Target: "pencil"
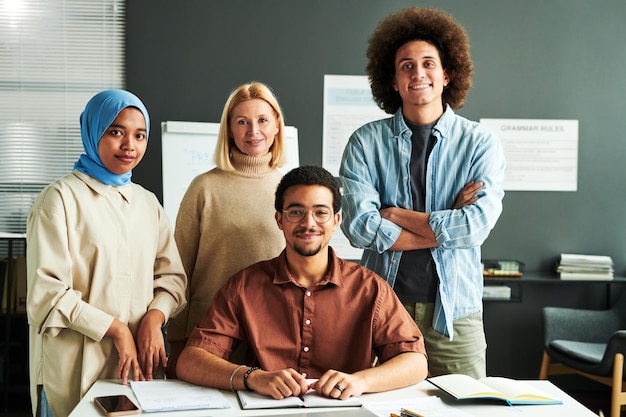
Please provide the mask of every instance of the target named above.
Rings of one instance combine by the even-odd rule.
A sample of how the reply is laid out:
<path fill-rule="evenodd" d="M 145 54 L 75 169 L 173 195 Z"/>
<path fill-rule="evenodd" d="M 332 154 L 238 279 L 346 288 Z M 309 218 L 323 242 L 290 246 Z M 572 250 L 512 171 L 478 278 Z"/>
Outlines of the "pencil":
<path fill-rule="evenodd" d="M 401 416 L 412 417 L 424 417 L 423 415 L 413 411 L 403 408 L 401 410 Z"/>

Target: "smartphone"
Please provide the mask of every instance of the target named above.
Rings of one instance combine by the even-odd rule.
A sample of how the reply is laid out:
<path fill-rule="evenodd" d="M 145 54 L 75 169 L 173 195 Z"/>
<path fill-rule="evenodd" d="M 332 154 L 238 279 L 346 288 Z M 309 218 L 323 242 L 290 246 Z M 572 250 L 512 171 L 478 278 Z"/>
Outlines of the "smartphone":
<path fill-rule="evenodd" d="M 111 417 L 135 414 L 139 414 L 141 411 L 127 395 L 113 395 L 111 396 L 94 397 L 94 401 L 104 414 Z"/>

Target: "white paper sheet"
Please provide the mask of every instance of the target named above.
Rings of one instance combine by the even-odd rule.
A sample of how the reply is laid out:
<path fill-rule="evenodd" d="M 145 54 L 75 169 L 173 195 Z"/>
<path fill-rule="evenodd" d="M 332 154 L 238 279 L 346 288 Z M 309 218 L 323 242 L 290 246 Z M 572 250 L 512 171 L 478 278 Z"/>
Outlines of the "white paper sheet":
<path fill-rule="evenodd" d="M 490 128 L 501 140 L 507 162 L 507 167 L 505 172 L 504 189 L 510 191 L 577 191 L 578 161 L 578 120 L 518 119 L 493 119 L 483 118 L 479 122 Z"/>
<path fill-rule="evenodd" d="M 391 413 L 400 415 L 402 408 L 408 409 L 428 417 L 472 417 L 472 415 L 459 409 L 446 404 L 438 397 L 426 397 L 424 398 L 369 402 L 364 402 L 365 407 L 376 414 L 380 417 L 389 417 Z"/>
<path fill-rule="evenodd" d="M 392 116 L 378 107 L 372 96 L 367 76 L 347 75 L 324 75 L 323 140 L 322 166 L 337 177 L 343 151 L 351 134 L 359 127 L 368 122 Z"/>
<path fill-rule="evenodd" d="M 226 398 L 219 390 L 195 385 L 179 380 L 169 380 L 135 381 L 129 382 L 143 412 L 150 412 L 199 409 L 219 409 L 230 408 L 230 403 Z"/>

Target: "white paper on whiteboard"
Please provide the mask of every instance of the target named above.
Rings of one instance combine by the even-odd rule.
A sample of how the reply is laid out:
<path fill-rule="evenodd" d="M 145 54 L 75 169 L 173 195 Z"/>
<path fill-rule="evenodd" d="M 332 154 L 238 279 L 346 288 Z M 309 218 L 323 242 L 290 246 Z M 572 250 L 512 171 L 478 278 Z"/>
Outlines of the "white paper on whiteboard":
<path fill-rule="evenodd" d="M 364 250 L 353 247 L 350 243 L 348 239 L 345 235 L 340 228 L 337 228 L 333 234 L 329 243 L 329 244 L 340 258 L 353 261 L 358 263 L 361 259 Z"/>
<path fill-rule="evenodd" d="M 507 162 L 507 166 L 505 172 L 504 189 L 510 191 L 577 191 L 578 161 L 578 120 L 522 119 L 492 119 L 484 118 L 479 121 L 490 128 L 501 140 Z"/>
<path fill-rule="evenodd" d="M 177 213 L 180 203 L 189 184 L 195 177 L 215 167 L 214 154 L 219 128 L 219 123 L 200 122 L 168 121 L 162 123 L 163 205 L 167 216 L 173 226 L 175 222 Z M 298 133 L 296 128 L 291 126 L 285 126 L 285 145 L 287 153 L 286 165 L 278 169 L 285 173 L 299 165 Z"/>
<path fill-rule="evenodd" d="M 323 135 L 323 149 L 322 160 L 323 167 L 336 176 L 338 175 L 342 154 L 350 136 L 359 127 L 368 122 L 391 116 L 380 109 L 373 99 L 367 76 L 341 75 L 324 75 Z"/>

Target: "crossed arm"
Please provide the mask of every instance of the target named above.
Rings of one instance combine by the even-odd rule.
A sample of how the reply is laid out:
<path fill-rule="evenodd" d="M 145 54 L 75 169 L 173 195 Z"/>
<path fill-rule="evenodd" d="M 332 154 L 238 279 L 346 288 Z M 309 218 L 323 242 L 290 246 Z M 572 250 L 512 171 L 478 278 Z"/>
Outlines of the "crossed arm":
<path fill-rule="evenodd" d="M 402 230 L 397 240 L 390 248 L 390 250 L 401 251 L 430 248 L 437 246 L 436 238 L 434 233 L 429 224 L 429 214 L 397 207 L 389 207 L 380 210 L 381 216 L 401 227 Z M 484 183 L 471 181 L 460 191 L 453 206 L 453 209 L 459 209 L 473 203 L 479 199 L 475 195 L 482 187 Z"/>

